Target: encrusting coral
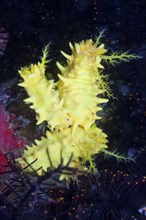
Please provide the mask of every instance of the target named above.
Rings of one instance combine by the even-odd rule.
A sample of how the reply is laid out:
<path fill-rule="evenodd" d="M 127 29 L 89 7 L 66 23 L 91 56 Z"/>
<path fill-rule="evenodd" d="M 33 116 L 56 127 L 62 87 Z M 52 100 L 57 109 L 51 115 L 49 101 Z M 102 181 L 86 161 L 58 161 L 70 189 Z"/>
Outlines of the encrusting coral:
<path fill-rule="evenodd" d="M 43 55 L 40 62 L 37 64 L 32 64 L 28 67 L 24 67 L 19 71 L 20 75 L 23 79 L 23 82 L 18 85 L 22 86 L 27 91 L 29 98 L 24 100 L 36 112 L 37 125 L 45 121 L 47 122 L 48 129 L 45 137 L 42 137 L 41 140 L 35 140 L 35 143 L 31 146 L 26 146 L 22 158 L 18 158 L 18 162 L 24 167 L 27 165 L 26 162 L 31 163 L 32 168 L 40 175 L 50 167 L 55 167 L 59 166 L 61 160 L 63 160 L 64 165 L 68 162 L 72 154 L 72 157 L 69 166 L 74 168 L 78 168 L 81 170 L 87 170 L 85 169 L 95 170 L 94 156 L 102 151 L 107 152 L 107 135 L 99 128 L 95 126 L 95 121 L 99 119 L 98 112 L 102 110 L 102 104 L 107 102 L 110 95 L 110 92 L 103 73 L 100 69 L 104 68 L 100 61 L 104 60 L 109 61 L 112 65 L 120 61 L 127 61 L 134 58 L 138 58 L 135 55 L 126 53 L 119 54 L 114 53 L 110 55 L 104 55 L 107 51 L 104 46 L 104 44 L 100 44 L 101 33 L 100 35 L 94 43 L 91 39 L 73 44 L 69 43 L 70 48 L 72 53 L 69 55 L 61 51 L 63 55 L 67 60 L 67 65 L 63 66 L 57 61 L 57 65 L 60 71 L 59 78 L 57 82 L 53 80 L 48 80 L 45 75 L 46 66 L 49 61 L 47 60 L 48 50 L 48 45 L 43 51 Z M 103 94 L 107 93 L 107 98 L 103 98 Z M 26 171 L 32 171 L 29 165 Z M 51 160 L 48 159 L 48 153 Z M 86 163 L 89 164 L 87 169 Z M 33 163 L 32 163 L 35 159 L 38 159 Z"/>

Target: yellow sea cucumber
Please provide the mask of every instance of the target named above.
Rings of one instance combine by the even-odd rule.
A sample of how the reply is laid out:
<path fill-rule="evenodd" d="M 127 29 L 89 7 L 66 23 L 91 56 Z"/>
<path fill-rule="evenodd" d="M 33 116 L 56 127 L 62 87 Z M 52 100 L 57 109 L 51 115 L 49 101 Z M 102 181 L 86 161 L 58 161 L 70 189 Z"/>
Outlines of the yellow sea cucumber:
<path fill-rule="evenodd" d="M 45 121 L 47 122 L 48 130 L 45 137 L 40 140 L 35 140 L 35 144 L 31 146 L 26 146 L 22 158 L 18 158 L 19 163 L 24 167 L 26 162 L 31 163 L 37 158 L 36 162 L 31 165 L 41 176 L 50 166 L 57 167 L 60 163 L 62 157 L 63 163 L 66 164 L 72 154 L 73 156 L 69 166 L 83 170 L 87 169 L 86 164 L 87 160 L 89 163 L 89 169 L 95 169 L 94 156 L 100 152 L 104 151 L 107 147 L 107 135 L 100 129 L 96 127 L 95 120 L 99 120 L 98 111 L 102 110 L 101 104 L 107 102 L 109 97 L 103 99 L 103 94 L 105 93 L 109 94 L 109 89 L 104 79 L 104 75 L 100 69 L 103 69 L 102 60 L 109 60 L 110 63 L 115 63 L 121 60 L 127 61 L 133 58 L 137 58 L 137 56 L 125 53 L 119 54 L 105 55 L 107 51 L 105 48 L 104 44 L 99 44 L 100 36 L 95 43 L 91 39 L 74 44 L 76 45 L 69 44 L 71 51 L 71 55 L 61 52 L 67 60 L 66 66 L 62 66 L 58 61 L 57 65 L 60 71 L 58 75 L 59 78 L 57 82 L 53 80 L 48 80 L 45 75 L 45 71 L 47 62 L 47 58 L 48 48 L 46 47 L 43 51 L 42 61 L 37 64 L 32 64 L 28 67 L 21 68 L 19 72 L 21 77 L 23 78 L 23 82 L 18 85 L 24 87 L 30 97 L 24 100 L 36 112 L 37 125 Z M 46 152 L 49 152 L 52 163 L 51 165 Z M 30 166 L 26 170 L 31 171 Z"/>

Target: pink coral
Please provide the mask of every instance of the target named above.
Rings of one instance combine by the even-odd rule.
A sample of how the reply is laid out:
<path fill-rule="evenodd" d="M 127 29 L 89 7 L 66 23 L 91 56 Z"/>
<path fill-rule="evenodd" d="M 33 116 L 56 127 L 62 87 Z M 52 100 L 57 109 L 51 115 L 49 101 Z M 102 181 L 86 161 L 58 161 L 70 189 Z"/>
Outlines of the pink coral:
<path fill-rule="evenodd" d="M 20 137 L 16 136 L 15 131 L 11 128 L 14 127 L 10 124 L 13 122 L 15 116 L 14 115 L 9 113 L 5 110 L 3 105 L 1 103 L 0 106 L 0 172 L 4 172 L 6 168 L 7 162 L 7 161 L 4 155 L 7 153 L 8 153 L 13 150 L 17 149 L 23 146 L 24 144 L 24 142 Z"/>

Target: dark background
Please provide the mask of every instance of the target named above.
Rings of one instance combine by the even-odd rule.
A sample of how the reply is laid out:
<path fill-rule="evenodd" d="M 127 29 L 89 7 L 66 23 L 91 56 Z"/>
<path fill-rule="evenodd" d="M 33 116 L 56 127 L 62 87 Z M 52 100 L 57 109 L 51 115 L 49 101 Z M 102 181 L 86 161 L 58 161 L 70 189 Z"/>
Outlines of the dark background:
<path fill-rule="evenodd" d="M 101 124 L 109 137 L 109 145 L 111 149 L 117 149 L 121 152 L 131 156 L 131 153 L 140 151 L 145 149 L 146 141 L 145 133 L 146 129 L 146 72 L 145 74 L 146 64 L 146 1 L 142 0 L 138 1 L 115 0 L 111 1 L 105 0 L 31 0 L 0 0 L 0 26 L 4 28 L 9 35 L 9 41 L 4 55 L 0 59 L 0 78 L 1 82 L 5 82 L 18 76 L 18 71 L 22 66 L 26 66 L 33 62 L 37 62 L 41 54 L 42 48 L 47 44 L 51 42 L 49 58 L 52 60 L 48 67 L 48 71 L 55 73 L 58 71 L 55 64 L 57 60 L 64 62 L 60 53 L 60 49 L 69 53 L 68 42 L 78 42 L 84 39 L 93 38 L 94 40 L 101 30 L 105 28 L 105 34 L 103 41 L 106 47 L 110 51 L 125 51 L 130 50 L 130 53 L 134 53 L 144 58 L 127 63 L 123 63 L 115 67 L 105 65 L 105 71 L 110 77 L 110 85 L 116 98 L 111 100 L 105 108 L 105 115 Z"/>
<path fill-rule="evenodd" d="M 55 78 L 58 71 L 56 67 L 56 61 L 65 62 L 60 54 L 60 50 L 70 53 L 68 46 L 68 42 L 78 42 L 82 40 L 91 38 L 96 39 L 102 29 L 105 29 L 105 34 L 103 38 L 103 42 L 109 53 L 113 51 L 125 51 L 130 50 L 129 53 L 134 53 L 142 57 L 141 59 L 133 60 L 128 63 L 122 63 L 114 67 L 103 63 L 105 67 L 105 71 L 109 76 L 110 86 L 115 97 L 114 99 L 111 98 L 108 104 L 104 107 L 103 118 L 98 124 L 108 136 L 109 142 L 109 150 L 116 150 L 121 154 L 136 159 L 136 166 L 131 167 L 131 165 L 118 163 L 113 159 L 107 161 L 102 158 L 97 158 L 97 164 L 100 169 L 108 168 L 116 171 L 118 168 L 127 170 L 132 169 L 132 174 L 146 175 L 146 21 L 146 1 L 144 0 L 89 0 L 0 0 L 0 28 L 3 28 L 9 35 L 9 40 L 4 55 L 0 57 L 0 81 L 2 86 L 6 82 L 10 83 L 15 77 L 19 82 L 18 70 L 22 67 L 38 61 L 41 55 L 42 49 L 44 46 L 51 42 L 49 57 L 52 60 L 47 69 L 48 72 L 53 72 Z M 17 96 L 17 92 L 13 92 L 13 96 Z M 133 197 L 135 201 L 137 197 Z"/>

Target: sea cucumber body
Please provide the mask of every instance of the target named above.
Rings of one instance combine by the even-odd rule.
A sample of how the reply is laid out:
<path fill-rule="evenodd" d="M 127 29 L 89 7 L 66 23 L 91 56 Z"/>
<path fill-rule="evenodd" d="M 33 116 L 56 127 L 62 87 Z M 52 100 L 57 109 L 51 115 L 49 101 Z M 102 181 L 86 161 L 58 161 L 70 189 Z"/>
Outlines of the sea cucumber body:
<path fill-rule="evenodd" d="M 99 70 L 97 60 L 101 60 L 99 54 L 100 49 L 95 47 L 91 40 L 86 42 L 82 42 L 79 46 L 77 43 L 75 47 L 71 46 L 72 54 L 69 58 L 67 66 L 63 69 L 62 73 L 58 75 L 60 79 L 58 83 L 58 87 L 61 98 L 63 100 L 63 104 L 69 115 L 72 119 L 73 127 L 74 130 L 78 125 L 86 129 L 87 131 L 90 127 L 95 121 L 98 117 L 96 116 L 96 112 L 100 111 L 102 108 L 96 105 L 109 101 L 106 99 L 98 98 L 98 94 L 105 92 L 102 88 L 97 82 L 97 77 L 99 74 Z"/>
<path fill-rule="evenodd" d="M 45 52 L 41 63 L 37 65 L 31 65 L 30 68 L 22 68 L 20 72 L 19 72 L 24 81 L 19 85 L 24 87 L 30 97 L 24 102 L 31 104 L 31 108 L 35 109 L 36 114 L 37 124 L 46 121 L 49 129 L 46 133 L 46 136 L 41 138 L 41 140 L 35 140 L 35 144 L 26 147 L 23 154 L 23 158 L 19 158 L 18 160 L 24 168 L 26 165 L 26 161 L 32 165 L 26 169 L 30 171 L 31 167 L 36 170 L 39 175 L 43 175 L 43 171 L 47 171 L 50 166 L 58 167 L 63 159 L 64 166 L 69 161 L 72 155 L 73 155 L 71 160 L 69 166 L 83 170 L 87 169 L 86 162 L 88 161 L 90 169 L 95 169 L 94 155 L 107 148 L 107 137 L 101 129 L 96 127 L 95 120 L 101 118 L 95 114 L 103 109 L 101 105 L 109 100 L 98 96 L 106 91 L 106 85 L 101 75 L 100 68 L 104 68 L 101 64 L 102 59 L 101 55 L 105 53 L 104 45 L 96 46 L 91 39 L 80 43 L 76 43 L 74 47 L 70 42 L 71 55 L 68 55 L 63 52 L 62 53 L 67 59 L 67 65 L 63 66 L 57 62 L 57 65 L 60 71 L 59 78 L 57 82 L 47 79 L 45 75 L 45 67 L 42 63 L 46 63 L 45 58 Z M 52 164 L 50 163 L 49 156 L 51 160 Z"/>

